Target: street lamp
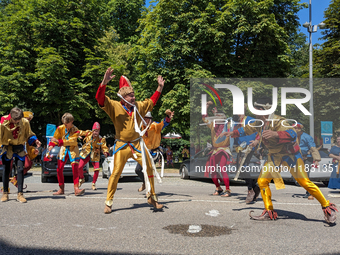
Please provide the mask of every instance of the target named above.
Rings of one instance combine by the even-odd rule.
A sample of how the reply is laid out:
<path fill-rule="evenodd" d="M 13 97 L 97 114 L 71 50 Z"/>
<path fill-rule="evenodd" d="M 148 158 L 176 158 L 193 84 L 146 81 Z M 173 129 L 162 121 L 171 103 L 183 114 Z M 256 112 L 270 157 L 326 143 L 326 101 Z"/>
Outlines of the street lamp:
<path fill-rule="evenodd" d="M 326 27 L 326 24 L 322 22 L 317 25 L 312 25 L 312 13 L 311 0 L 309 0 L 309 22 L 304 22 L 303 27 L 307 28 L 307 29 L 309 33 L 309 89 L 311 94 L 310 105 L 310 114 L 311 112 L 310 121 L 310 137 L 311 135 L 314 140 L 314 119 L 313 98 L 313 65 L 312 67 L 313 61 L 313 57 L 312 50 L 313 52 L 312 39 L 312 33 L 317 32 L 318 26 L 321 30 L 322 29 Z"/>

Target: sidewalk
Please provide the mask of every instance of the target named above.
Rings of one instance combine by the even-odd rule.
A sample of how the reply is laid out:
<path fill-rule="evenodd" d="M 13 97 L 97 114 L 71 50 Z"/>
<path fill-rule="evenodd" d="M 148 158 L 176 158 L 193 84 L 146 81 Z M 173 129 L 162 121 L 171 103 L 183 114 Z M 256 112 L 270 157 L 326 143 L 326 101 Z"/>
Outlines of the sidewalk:
<path fill-rule="evenodd" d="M 165 166 L 164 173 L 164 177 L 180 177 L 179 173 L 179 169 L 175 168 L 166 168 Z M 41 176 L 41 166 L 34 166 L 28 171 L 28 175 L 30 173 L 34 176 Z M 89 170 L 90 175 L 93 175 L 93 167 L 91 166 Z M 161 169 L 160 167 L 156 167 L 159 174 L 161 173 Z M 100 169 L 99 176 L 100 177 L 102 177 L 102 172 Z"/>

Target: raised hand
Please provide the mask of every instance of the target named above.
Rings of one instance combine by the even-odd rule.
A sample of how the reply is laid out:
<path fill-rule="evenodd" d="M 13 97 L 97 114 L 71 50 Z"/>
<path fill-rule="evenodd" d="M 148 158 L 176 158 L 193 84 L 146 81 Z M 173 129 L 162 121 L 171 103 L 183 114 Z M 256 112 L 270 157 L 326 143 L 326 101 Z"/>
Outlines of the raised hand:
<path fill-rule="evenodd" d="M 113 68 L 109 67 L 106 71 L 103 78 L 101 85 L 105 85 L 115 77 L 115 75 L 112 75 L 112 74 L 114 70 Z"/>
<path fill-rule="evenodd" d="M 160 74 L 157 78 L 158 86 L 157 91 L 161 93 L 164 87 L 165 79 L 163 79 L 163 78 Z"/>

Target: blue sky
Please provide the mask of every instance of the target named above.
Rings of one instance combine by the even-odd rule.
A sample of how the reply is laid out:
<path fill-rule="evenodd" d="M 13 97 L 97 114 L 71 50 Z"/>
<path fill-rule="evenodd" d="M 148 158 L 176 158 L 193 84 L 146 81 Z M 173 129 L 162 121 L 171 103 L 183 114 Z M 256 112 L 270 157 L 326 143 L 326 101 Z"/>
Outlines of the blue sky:
<path fill-rule="evenodd" d="M 328 7 L 331 1 L 332 0 L 312 0 L 312 25 L 316 25 L 320 23 L 325 20 L 324 16 L 324 12 Z M 298 15 L 300 19 L 299 21 L 301 24 L 300 30 L 304 33 L 309 37 L 309 33 L 308 33 L 306 28 L 302 27 L 302 24 L 306 22 L 306 21 L 309 22 L 309 9 L 308 8 L 301 10 L 298 14 Z M 321 32 L 320 28 L 317 32 L 312 34 L 312 42 L 313 44 L 318 43 L 320 44 L 324 42 L 323 41 L 318 39 L 322 37 Z M 309 4 L 309 0 L 303 0 L 299 2 L 301 3 L 305 3 Z"/>
<path fill-rule="evenodd" d="M 328 7 L 331 1 L 332 0 L 312 0 L 312 25 L 316 25 L 324 21 L 324 12 Z M 307 7 L 306 9 L 302 9 L 298 14 L 300 20 L 298 21 L 301 23 L 300 30 L 304 33 L 309 37 L 309 35 L 306 28 L 302 27 L 302 24 L 309 21 L 309 10 Z M 312 34 L 312 42 L 313 44 L 318 43 L 320 44 L 324 42 L 321 40 L 317 40 L 321 37 L 322 37 L 320 29 L 317 32 Z M 309 0 L 303 0 L 299 2 L 302 3 L 309 3 Z M 149 6 L 149 2 L 152 0 L 146 0 L 146 6 Z M 307 40 L 308 42 L 308 37 Z"/>

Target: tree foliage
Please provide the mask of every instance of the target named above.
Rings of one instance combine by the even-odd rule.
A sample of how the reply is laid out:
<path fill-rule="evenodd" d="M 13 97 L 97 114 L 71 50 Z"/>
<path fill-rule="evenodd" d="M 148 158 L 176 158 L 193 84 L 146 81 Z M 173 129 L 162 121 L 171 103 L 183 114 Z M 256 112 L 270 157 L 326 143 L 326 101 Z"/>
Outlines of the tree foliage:
<path fill-rule="evenodd" d="M 287 77 L 290 68 L 290 64 L 288 39 L 296 33 L 298 21 L 296 13 L 302 7 L 296 0 L 286 1 L 277 0 L 249 1 L 223 1 L 219 0 L 211 1 L 201 0 L 197 1 L 181 0 L 162 0 L 151 11 L 145 12 L 140 22 L 141 37 L 134 49 L 134 56 L 135 70 L 138 74 L 138 85 L 145 95 L 149 95 L 152 90 L 150 85 L 159 73 L 166 77 L 167 82 L 163 99 L 159 112 L 162 113 L 165 108 L 170 107 L 177 113 L 182 113 L 175 116 L 173 126 L 183 134 L 188 130 L 189 120 L 189 91 L 191 78 L 220 77 Z M 181 104 L 176 104 L 181 97 Z"/>

